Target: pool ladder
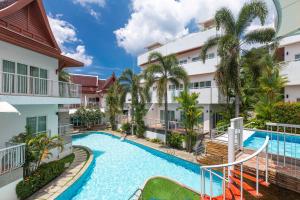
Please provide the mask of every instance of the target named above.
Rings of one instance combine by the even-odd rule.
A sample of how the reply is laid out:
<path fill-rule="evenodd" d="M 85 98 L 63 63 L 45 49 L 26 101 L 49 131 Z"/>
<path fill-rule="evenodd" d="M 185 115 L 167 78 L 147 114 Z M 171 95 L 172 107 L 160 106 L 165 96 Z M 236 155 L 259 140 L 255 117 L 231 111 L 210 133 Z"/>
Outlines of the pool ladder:
<path fill-rule="evenodd" d="M 141 195 L 143 190 L 139 188 L 137 189 L 136 189 L 134 193 L 127 199 L 129 200 L 138 200 L 140 196 Z"/>

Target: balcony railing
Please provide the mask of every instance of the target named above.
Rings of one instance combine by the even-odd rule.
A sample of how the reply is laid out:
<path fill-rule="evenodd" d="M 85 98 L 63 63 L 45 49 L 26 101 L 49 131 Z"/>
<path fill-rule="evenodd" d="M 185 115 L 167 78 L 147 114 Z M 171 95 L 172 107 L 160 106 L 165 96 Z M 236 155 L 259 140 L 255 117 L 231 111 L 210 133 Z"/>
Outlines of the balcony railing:
<path fill-rule="evenodd" d="M 22 167 L 25 161 L 25 144 L 18 144 L 20 145 L 16 145 L 5 147 L 7 148 L 0 149 L 0 175 L 7 173 L 18 168 Z"/>
<path fill-rule="evenodd" d="M 53 80 L 30 76 L 11 73 L 4 72 L 0 72 L 0 94 L 10 95 L 31 96 L 45 96 L 54 97 L 75 98 L 79 98 L 81 95 L 81 85 L 66 82 L 62 82 Z"/>

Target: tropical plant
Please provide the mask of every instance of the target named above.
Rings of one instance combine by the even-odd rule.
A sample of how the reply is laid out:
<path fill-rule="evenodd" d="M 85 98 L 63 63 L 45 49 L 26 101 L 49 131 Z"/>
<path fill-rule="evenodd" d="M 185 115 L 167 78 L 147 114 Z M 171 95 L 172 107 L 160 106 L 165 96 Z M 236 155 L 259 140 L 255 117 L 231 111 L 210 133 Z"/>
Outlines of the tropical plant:
<path fill-rule="evenodd" d="M 283 89 L 287 81 L 287 79 L 286 78 L 281 76 L 280 73 L 280 66 L 276 61 L 271 55 L 267 55 L 261 60 L 263 66 L 264 65 L 265 65 L 264 70 L 260 79 L 259 78 L 260 90 L 258 97 L 258 101 L 256 105 L 255 104 L 255 109 L 257 116 L 258 119 L 261 119 L 266 121 L 271 120 L 273 111 L 274 109 L 274 105 L 279 102 L 283 99 Z"/>
<path fill-rule="evenodd" d="M 106 98 L 107 112 L 111 126 L 112 130 L 116 130 L 117 129 L 116 118 L 117 114 L 121 113 L 121 95 L 120 95 L 122 90 L 121 86 L 120 86 L 118 81 L 116 81 L 109 89 Z"/>
<path fill-rule="evenodd" d="M 197 100 L 200 94 L 194 93 L 189 94 L 188 90 L 183 90 L 185 91 L 181 92 L 179 96 L 175 98 L 176 100 L 179 104 L 178 110 L 182 111 L 183 115 L 182 122 L 183 122 L 186 133 L 186 139 L 187 151 L 190 152 L 192 151 L 192 137 L 195 133 L 194 132 L 194 128 L 199 122 L 199 118 L 201 117 L 202 113 L 202 109 L 198 106 L 198 102 Z"/>
<path fill-rule="evenodd" d="M 168 144 L 172 147 L 177 149 L 181 149 L 182 147 L 182 143 L 184 139 L 183 135 L 177 132 L 172 132 L 172 133 L 168 135 Z"/>
<path fill-rule="evenodd" d="M 138 137 L 143 137 L 145 130 L 145 125 L 143 119 L 146 113 L 145 108 L 145 103 L 149 101 L 150 97 L 149 96 L 149 87 L 147 87 L 147 85 L 141 83 L 142 76 L 134 74 L 132 70 L 130 69 L 125 69 L 125 70 L 122 74 L 119 79 L 120 84 L 122 88 L 122 94 L 121 101 L 122 105 L 124 104 L 126 97 L 127 93 L 131 95 L 131 110 L 132 122 L 137 126 L 136 129 L 136 133 Z"/>
<path fill-rule="evenodd" d="M 62 69 L 62 70 L 59 71 L 59 76 L 58 74 L 59 78 L 59 81 L 68 82 L 70 82 L 70 78 L 71 78 L 69 73 Z"/>
<path fill-rule="evenodd" d="M 74 114 L 73 117 L 72 115 L 73 120 L 78 120 L 80 121 L 80 125 L 82 128 L 85 127 L 90 128 L 91 125 L 94 125 L 100 121 L 101 121 L 102 117 L 103 117 L 103 113 L 98 108 L 94 109 L 88 109 L 84 107 L 80 107 Z"/>
<path fill-rule="evenodd" d="M 222 34 L 209 39 L 203 46 L 201 52 L 201 59 L 205 62 L 208 50 L 217 45 L 218 53 L 220 60 L 215 77 L 218 85 L 222 93 L 226 96 L 229 96 L 233 92 L 235 96 L 235 116 L 238 117 L 240 113 L 241 82 L 240 77 L 241 64 L 240 57 L 241 51 L 244 51 L 244 45 L 259 43 L 263 44 L 272 41 L 275 35 L 275 32 L 273 28 L 261 28 L 254 30 L 248 31 L 249 27 L 254 20 L 258 18 L 261 24 L 264 25 L 268 14 L 268 11 L 266 3 L 262 1 L 258 1 L 254 0 L 244 5 L 238 15 L 237 19 L 235 19 L 234 14 L 227 8 L 222 8 L 216 12 L 215 17 L 216 26 L 217 30 L 222 30 Z"/>
<path fill-rule="evenodd" d="M 178 87 L 182 82 L 187 87 L 188 80 L 188 76 L 184 68 L 180 66 L 177 59 L 175 55 L 161 56 L 163 55 L 157 52 L 154 52 L 149 55 L 148 62 L 151 63 L 144 72 L 144 76 L 146 81 L 146 84 L 149 88 L 155 84 L 157 87 L 157 94 L 159 105 L 161 106 L 164 99 L 164 112 L 165 134 L 167 137 L 168 131 L 168 83 L 172 83 Z"/>
<path fill-rule="evenodd" d="M 58 136 L 50 137 L 45 133 L 41 133 L 43 134 L 39 134 L 28 141 L 28 145 L 30 148 L 33 155 L 36 159 L 36 166 L 34 167 L 38 168 L 40 165 L 42 160 L 48 158 L 52 155 L 52 154 L 50 150 L 55 148 L 59 148 L 62 152 L 63 148 L 63 140 Z"/>

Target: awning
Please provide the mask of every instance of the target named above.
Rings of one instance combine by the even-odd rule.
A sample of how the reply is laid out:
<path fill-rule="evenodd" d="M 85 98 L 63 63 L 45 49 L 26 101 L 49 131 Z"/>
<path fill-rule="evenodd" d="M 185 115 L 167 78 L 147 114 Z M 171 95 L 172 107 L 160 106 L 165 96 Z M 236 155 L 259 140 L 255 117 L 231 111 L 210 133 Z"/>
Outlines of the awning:
<path fill-rule="evenodd" d="M 21 115 L 21 113 L 13 106 L 7 102 L 3 101 L 1 102 L 0 103 L 0 113 L 18 113 L 16 114 Z"/>
<path fill-rule="evenodd" d="M 300 17 L 299 13 L 300 9 L 300 0 L 273 0 L 274 3 L 277 11 L 277 20 L 276 24 L 277 32 L 277 37 L 280 38 L 289 36 L 297 34 L 300 34 Z"/>

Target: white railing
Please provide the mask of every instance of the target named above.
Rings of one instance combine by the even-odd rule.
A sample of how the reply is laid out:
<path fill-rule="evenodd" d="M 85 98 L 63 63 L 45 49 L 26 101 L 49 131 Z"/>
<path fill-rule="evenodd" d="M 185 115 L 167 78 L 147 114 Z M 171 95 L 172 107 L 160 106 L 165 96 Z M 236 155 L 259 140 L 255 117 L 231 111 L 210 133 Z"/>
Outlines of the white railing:
<path fill-rule="evenodd" d="M 73 124 L 68 124 L 64 125 L 60 125 L 58 128 L 58 132 L 59 136 L 63 136 L 68 134 L 72 132 L 73 130 Z"/>
<path fill-rule="evenodd" d="M 201 198 L 203 199 L 208 196 L 210 200 L 214 197 L 214 193 L 213 188 L 214 178 L 220 179 L 222 182 L 222 189 L 223 193 L 222 196 L 224 200 L 226 195 L 226 188 L 230 188 L 230 184 L 232 184 L 231 176 L 236 172 L 232 172 L 236 166 L 240 166 L 240 199 L 243 199 L 243 189 L 244 191 L 243 184 L 244 183 L 243 176 L 243 165 L 248 161 L 256 157 L 256 178 L 255 176 L 256 184 L 256 195 L 259 196 L 259 184 L 263 181 L 259 177 L 259 155 L 265 151 L 265 177 L 264 182 L 268 184 L 268 152 L 269 136 L 267 136 L 264 143 L 261 148 L 251 155 L 241 160 L 226 164 L 206 166 L 202 166 L 200 169 L 201 175 Z M 220 174 L 215 171 L 217 169 L 221 169 L 224 174 Z M 208 175 L 209 184 L 206 183 L 206 175 Z M 209 189 L 206 188 L 207 184 Z M 227 178 L 226 176 L 227 173 Z"/>
<path fill-rule="evenodd" d="M 13 146 L 12 146 L 2 149 L 0 149 L 0 175 L 7 173 L 18 168 L 22 167 L 25 161 L 25 144 L 21 144 Z"/>
<path fill-rule="evenodd" d="M 79 98 L 81 95 L 81 85 L 66 82 L 62 82 L 53 80 L 36 77 L 5 72 L 0 72 L 0 94 L 11 95 L 34 96 L 45 96 L 58 97 L 75 98 Z"/>
<path fill-rule="evenodd" d="M 300 125 L 289 124 L 277 123 L 266 123 L 267 131 L 271 141 L 270 146 L 271 152 L 270 150 L 270 155 L 273 160 L 275 159 L 277 166 L 283 165 L 285 167 L 287 166 L 287 162 L 294 169 L 295 175 L 297 170 L 297 169 L 300 165 L 298 162 L 300 163 L 300 153 L 298 153 L 297 146 L 297 141 L 300 136 L 300 135 L 296 133 L 300 133 Z"/>

